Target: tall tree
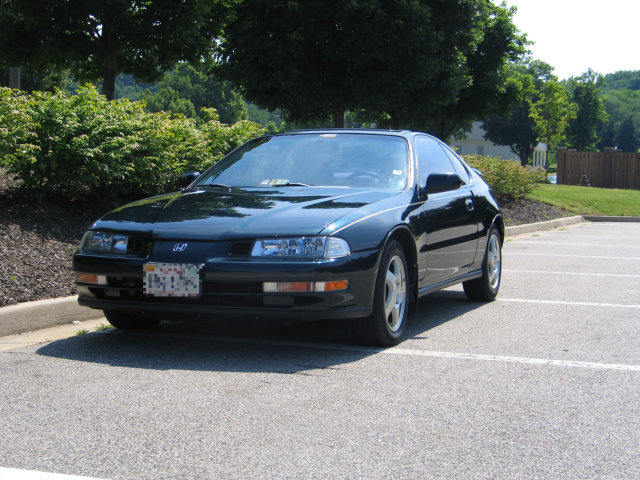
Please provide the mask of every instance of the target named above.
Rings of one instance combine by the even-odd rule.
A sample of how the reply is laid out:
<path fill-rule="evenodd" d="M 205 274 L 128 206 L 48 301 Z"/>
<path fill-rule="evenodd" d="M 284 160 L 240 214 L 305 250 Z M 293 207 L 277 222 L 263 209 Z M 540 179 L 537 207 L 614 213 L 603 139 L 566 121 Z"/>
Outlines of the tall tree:
<path fill-rule="evenodd" d="M 615 138 L 616 144 L 621 151 L 626 152 L 637 152 L 640 147 L 640 139 L 631 116 L 629 116 L 622 124 Z"/>
<path fill-rule="evenodd" d="M 546 81 L 558 79 L 552 74 L 553 68 L 547 63 L 529 58 L 524 62 L 512 65 L 510 72 L 511 78 L 515 81 L 518 88 L 517 100 L 513 105 L 508 113 L 501 115 L 491 115 L 482 125 L 486 133 L 485 138 L 496 144 L 509 146 L 514 153 L 518 155 L 523 166 L 528 164 L 528 160 L 538 143 L 538 135 L 535 129 L 535 123 L 530 115 L 530 104 L 538 101 L 542 89 Z"/>
<path fill-rule="evenodd" d="M 600 94 L 601 77 L 590 69 L 586 73 L 578 77 L 571 78 L 568 82 L 568 87 L 571 93 L 571 99 L 577 108 L 575 118 L 569 121 L 567 128 L 567 142 L 570 147 L 580 151 L 597 151 L 596 145 L 599 140 L 597 131 L 599 126 L 606 121 L 607 115 Z"/>
<path fill-rule="evenodd" d="M 444 118 L 444 111 L 458 102 L 461 110 L 481 110 L 503 90 L 502 74 L 506 59 L 520 54 L 523 40 L 511 22 L 511 11 L 495 5 L 489 0 L 373 0 L 365 2 L 353 0 L 245 0 L 236 7 L 234 20 L 226 27 L 221 58 L 223 74 L 241 87 L 249 100 L 271 110 L 281 108 L 288 119 L 298 122 L 323 121 L 332 118 L 336 127 L 344 126 L 345 111 L 364 110 L 364 115 L 390 126 L 405 127 L 431 126 Z"/>
<path fill-rule="evenodd" d="M 536 102 L 530 101 L 530 115 L 534 122 L 538 139 L 546 144 L 549 153 L 553 150 L 566 138 L 565 133 L 569 121 L 576 116 L 575 105 L 571 103 L 566 89 L 564 85 L 556 81 L 549 81 L 544 84 L 539 98 Z"/>
<path fill-rule="evenodd" d="M 230 0 L 122 0 L 0 0 L 0 58 L 6 63 L 29 66 L 54 66 L 61 69 L 69 67 L 77 78 L 84 81 L 103 80 L 103 93 L 110 99 L 114 98 L 115 78 L 118 73 L 130 73 L 140 80 L 153 81 L 159 78 L 164 70 L 172 67 L 179 60 L 199 61 L 205 56 L 209 56 L 219 34 L 223 15 Z"/>

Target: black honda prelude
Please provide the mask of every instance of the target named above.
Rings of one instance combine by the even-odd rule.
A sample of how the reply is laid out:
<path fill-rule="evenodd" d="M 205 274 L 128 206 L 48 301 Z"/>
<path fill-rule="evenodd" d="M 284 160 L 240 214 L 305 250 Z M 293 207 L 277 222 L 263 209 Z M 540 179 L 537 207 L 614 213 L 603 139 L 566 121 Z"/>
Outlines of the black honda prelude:
<path fill-rule="evenodd" d="M 444 143 L 430 135 L 409 131 L 357 130 L 299 130 L 259 137 L 237 148 L 202 174 L 194 172 L 184 175 L 191 183 L 180 191 L 137 201 L 107 213 L 90 227 L 72 261 L 81 305 L 103 310 L 110 323 L 120 329 L 154 328 L 161 320 L 185 317 L 239 319 L 243 318 L 305 321 L 315 319 L 345 319 L 363 344 L 392 345 L 400 342 L 409 314 L 416 309 L 418 297 L 460 283 L 471 300 L 488 301 L 495 299 L 501 282 L 501 251 L 505 228 L 499 207 L 484 179 Z"/>

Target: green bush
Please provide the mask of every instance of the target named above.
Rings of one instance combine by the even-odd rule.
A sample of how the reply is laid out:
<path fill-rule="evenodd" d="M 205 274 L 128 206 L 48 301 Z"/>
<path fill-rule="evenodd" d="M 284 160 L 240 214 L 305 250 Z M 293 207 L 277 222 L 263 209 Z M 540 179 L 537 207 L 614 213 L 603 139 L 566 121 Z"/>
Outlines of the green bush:
<path fill-rule="evenodd" d="M 40 200 L 47 194 L 55 194 L 70 198 L 81 196 L 100 197 L 140 196 L 160 193 L 174 187 L 181 173 L 191 170 L 203 170 L 244 141 L 264 133 L 262 126 L 245 121 L 230 125 L 221 124 L 214 109 L 207 111 L 207 121 L 198 126 L 195 120 L 163 112 L 149 113 L 145 111 L 143 102 L 132 102 L 126 99 L 108 101 L 90 85 L 79 89 L 75 96 L 60 91 L 28 94 L 16 90 L 0 89 L 0 165 L 19 178 L 24 189 Z"/>
<path fill-rule="evenodd" d="M 491 156 L 470 155 L 464 157 L 468 164 L 482 172 L 484 178 L 491 187 L 495 194 L 507 196 L 513 199 L 517 199 L 522 198 L 533 189 L 536 184 L 545 182 L 546 172 L 541 167 L 533 168 L 529 166 L 524 167 L 518 162 L 511 160 L 504 160 L 500 158 Z"/>

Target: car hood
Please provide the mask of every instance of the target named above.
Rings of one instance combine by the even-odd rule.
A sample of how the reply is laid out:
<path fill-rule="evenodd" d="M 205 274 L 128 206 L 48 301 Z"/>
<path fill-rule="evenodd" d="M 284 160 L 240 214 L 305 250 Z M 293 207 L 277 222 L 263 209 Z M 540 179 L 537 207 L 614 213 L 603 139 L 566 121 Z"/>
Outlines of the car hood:
<path fill-rule="evenodd" d="M 323 232 L 328 233 L 369 214 L 373 204 L 397 195 L 398 191 L 372 190 L 320 187 L 251 188 L 236 188 L 208 187 L 201 189 L 191 189 L 150 198 L 129 204 L 108 213 L 94 224 L 91 228 L 135 232 L 145 232 L 157 238 L 198 240 L 214 238 L 220 240 L 293 235 L 316 235 Z"/>

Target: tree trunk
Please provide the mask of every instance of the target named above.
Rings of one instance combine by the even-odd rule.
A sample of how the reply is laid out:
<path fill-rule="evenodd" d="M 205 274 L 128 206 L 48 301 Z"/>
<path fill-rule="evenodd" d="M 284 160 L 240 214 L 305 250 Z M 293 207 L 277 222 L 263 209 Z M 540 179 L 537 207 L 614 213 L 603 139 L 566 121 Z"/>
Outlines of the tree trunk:
<path fill-rule="evenodd" d="M 340 105 L 335 105 L 334 108 L 334 127 L 337 128 L 344 128 L 344 122 L 345 110 L 344 106 Z"/>
<path fill-rule="evenodd" d="M 114 37 L 110 23 L 106 20 L 103 24 L 102 36 L 104 51 L 103 87 L 103 93 L 108 100 L 113 100 L 115 96 L 115 81 L 117 73 L 117 44 Z"/>
<path fill-rule="evenodd" d="M 528 160 L 530 155 L 532 151 L 529 147 L 530 146 L 522 146 L 517 153 L 519 155 L 521 163 L 521 166 L 525 166 L 528 165 Z"/>

